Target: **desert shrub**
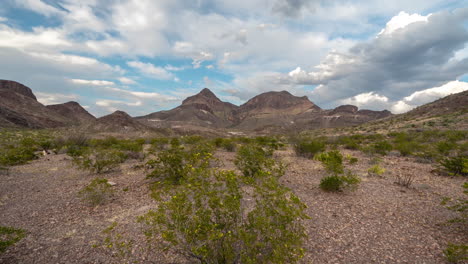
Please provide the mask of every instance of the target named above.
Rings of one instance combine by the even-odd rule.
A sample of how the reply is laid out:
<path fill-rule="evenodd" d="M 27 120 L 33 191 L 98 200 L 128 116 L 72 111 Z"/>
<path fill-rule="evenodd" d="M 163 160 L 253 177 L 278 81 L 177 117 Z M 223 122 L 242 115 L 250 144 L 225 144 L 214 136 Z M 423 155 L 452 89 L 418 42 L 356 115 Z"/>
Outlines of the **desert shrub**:
<path fill-rule="evenodd" d="M 343 136 L 338 139 L 338 143 L 344 146 L 344 148 L 354 150 L 359 150 L 361 141 L 360 143 L 359 137 L 347 136 Z"/>
<path fill-rule="evenodd" d="M 412 154 L 420 148 L 420 145 L 415 142 L 400 142 L 396 143 L 394 148 L 400 152 L 402 156 L 408 156 Z"/>
<path fill-rule="evenodd" d="M 350 165 L 351 163 L 351 165 L 356 163 L 358 162 L 358 158 L 355 157 L 349 154 L 348 153 L 345 157 L 345 161 L 346 159 Z"/>
<path fill-rule="evenodd" d="M 203 141 L 204 139 L 204 138 L 198 135 L 193 135 L 191 136 L 186 136 L 181 138 L 181 140 L 183 144 L 187 144 L 191 145 L 193 144 L 197 144 Z"/>
<path fill-rule="evenodd" d="M 98 174 L 108 172 L 116 168 L 128 158 L 125 153 L 121 151 L 113 149 L 98 148 L 92 149 L 87 149 L 81 149 L 78 151 L 79 155 L 75 153 L 76 156 L 73 156 L 73 162 L 79 167 L 83 169 L 89 170 Z"/>
<path fill-rule="evenodd" d="M 24 164 L 29 161 L 37 158 L 37 157 L 35 153 L 36 148 L 29 146 L 17 145 L 19 146 L 14 146 L 1 149 L 0 152 L 0 165 L 3 166 L 11 166 Z"/>
<path fill-rule="evenodd" d="M 372 146 L 375 152 L 382 155 L 386 155 L 388 152 L 392 150 L 392 143 L 391 145 L 388 141 L 382 140 L 384 141 L 379 141 L 373 144 Z"/>
<path fill-rule="evenodd" d="M 254 144 L 248 144 L 240 147 L 236 155 L 234 162 L 236 166 L 241 172 L 245 177 L 255 177 L 260 175 L 264 171 L 280 176 L 284 173 L 284 166 L 279 162 L 277 162 L 271 157 L 273 153 L 273 149 L 266 149 L 258 145 Z"/>
<path fill-rule="evenodd" d="M 236 146 L 233 140 L 232 139 L 224 138 L 216 138 L 213 142 L 214 145 L 218 148 L 222 148 L 227 151 L 230 152 L 236 151 L 235 150 Z"/>
<path fill-rule="evenodd" d="M 21 239 L 25 237 L 26 233 L 24 230 L 11 227 L 4 226 L 0 226 L 0 253 L 2 253 L 6 251 L 8 247 L 9 247 L 20 241 Z"/>
<path fill-rule="evenodd" d="M 111 199 L 113 195 L 113 190 L 111 184 L 109 184 L 108 180 L 103 178 L 94 178 L 87 186 L 80 190 L 79 195 L 82 200 L 92 206 L 100 205 L 105 203 Z"/>
<path fill-rule="evenodd" d="M 460 245 L 449 243 L 447 247 L 443 252 L 446 258 L 449 263 L 467 263 L 464 261 L 468 261 L 468 245 L 464 244 L 458 244 Z"/>
<path fill-rule="evenodd" d="M 408 173 L 403 173 L 399 172 L 395 174 L 396 184 L 409 188 L 413 182 L 416 175 Z"/>
<path fill-rule="evenodd" d="M 378 165 L 379 164 L 377 164 L 373 166 L 368 169 L 367 171 L 369 175 L 382 176 L 385 172 L 386 170 Z"/>
<path fill-rule="evenodd" d="M 468 175 L 468 158 L 465 156 L 460 154 L 458 155 L 453 157 L 449 157 L 442 159 L 439 161 L 439 165 L 449 173 L 449 174 L 454 175 L 459 175 L 464 176 Z"/>
<path fill-rule="evenodd" d="M 322 164 L 328 172 L 333 174 L 336 175 L 344 173 L 343 158 L 342 154 L 337 150 L 331 150 L 333 151 L 325 152 L 321 153 L 315 156 L 315 159 L 321 162 Z"/>
<path fill-rule="evenodd" d="M 457 145 L 455 142 L 451 141 L 440 141 L 442 142 L 438 142 L 436 146 L 437 151 L 442 155 L 446 155 L 450 154 L 451 151 L 456 150 L 457 146 Z"/>
<path fill-rule="evenodd" d="M 335 175 L 327 176 L 322 178 L 319 185 L 322 190 L 332 192 L 341 191 L 348 188 L 352 189 L 356 188 L 360 181 L 359 177 L 350 173 L 346 173 L 348 174 Z"/>
<path fill-rule="evenodd" d="M 169 148 L 158 152 L 156 159 L 148 161 L 147 166 L 153 170 L 146 177 L 167 181 L 173 184 L 179 184 L 191 173 L 196 169 L 209 167 L 211 161 L 213 160 L 212 149 L 211 145 L 197 145 L 188 149 L 182 146 L 177 139 L 173 139 Z"/>
<path fill-rule="evenodd" d="M 284 146 L 284 144 L 277 139 L 277 138 L 265 136 L 262 136 L 254 138 L 253 142 L 261 146 L 262 146 L 275 150 L 277 150 Z"/>
<path fill-rule="evenodd" d="M 294 149 L 297 156 L 299 156 L 307 158 L 313 158 L 316 154 L 324 151 L 326 146 L 325 142 L 317 140 L 300 140 L 294 144 Z"/>
<path fill-rule="evenodd" d="M 161 150 L 163 149 L 169 144 L 170 140 L 167 138 L 154 138 L 150 140 L 151 147 L 150 150 L 154 152 L 155 151 Z"/>
<path fill-rule="evenodd" d="M 150 245 L 165 251 L 170 251 L 185 258 L 192 263 L 294 263 L 301 259 L 304 253 L 302 246 L 306 237 L 305 230 L 300 221 L 308 218 L 304 213 L 305 205 L 287 188 L 281 185 L 276 177 L 265 175 L 249 187 L 255 190 L 248 193 L 244 187 L 244 178 L 231 171 L 222 171 L 211 169 L 202 169 L 193 174 L 184 182 L 164 195 L 152 195 L 160 200 L 158 209 L 151 211 L 138 219 L 145 227 L 145 234 Z M 251 203 L 248 207 L 243 205 L 247 199 Z"/>

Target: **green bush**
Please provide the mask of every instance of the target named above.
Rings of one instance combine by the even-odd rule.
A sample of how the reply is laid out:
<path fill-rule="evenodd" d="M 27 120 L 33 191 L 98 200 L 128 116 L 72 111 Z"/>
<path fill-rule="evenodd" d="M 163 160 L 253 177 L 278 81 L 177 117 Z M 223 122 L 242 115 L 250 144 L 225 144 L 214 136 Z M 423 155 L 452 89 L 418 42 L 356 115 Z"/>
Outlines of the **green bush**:
<path fill-rule="evenodd" d="M 382 176 L 385 172 L 386 170 L 378 165 L 377 163 L 376 165 L 375 165 L 368 169 L 368 174 L 371 175 Z"/>
<path fill-rule="evenodd" d="M 392 150 L 392 146 L 389 142 L 385 141 L 379 141 L 375 143 L 374 142 L 373 147 L 376 153 L 383 155 L 385 155 L 390 151 Z"/>
<path fill-rule="evenodd" d="M 332 192 L 341 191 L 347 188 L 354 189 L 360 182 L 360 178 L 355 175 L 349 173 L 345 175 L 337 175 L 327 176 L 322 178 L 319 185 L 322 190 Z"/>
<path fill-rule="evenodd" d="M 94 178 L 90 183 L 90 184 L 83 188 L 79 193 L 80 198 L 85 202 L 91 205 L 91 206 L 95 206 L 103 204 L 110 200 L 112 197 L 114 192 L 112 188 L 111 184 L 109 184 L 107 179 L 101 178 Z"/>
<path fill-rule="evenodd" d="M 234 142 L 232 139 L 222 138 L 216 138 L 213 142 L 214 145 L 218 148 L 222 148 L 227 151 L 230 152 L 234 152 L 236 147 L 235 143 Z"/>
<path fill-rule="evenodd" d="M 459 154 L 459 155 L 452 157 L 448 157 L 443 159 L 439 161 L 440 166 L 444 168 L 448 173 L 452 175 L 456 175 L 467 176 L 468 174 L 468 159 L 466 156 Z"/>
<path fill-rule="evenodd" d="M 0 150 L 0 165 L 3 166 L 12 166 L 24 164 L 29 161 L 37 158 L 36 154 L 35 153 L 36 149 L 34 147 L 28 146 L 30 147 L 19 145 L 21 146 L 15 146 L 8 148 L 4 148 Z"/>
<path fill-rule="evenodd" d="M 343 158 L 342 154 L 337 150 L 331 150 L 333 151 L 325 152 L 321 153 L 315 156 L 315 159 L 321 162 L 322 162 L 322 164 L 328 172 L 333 174 L 336 175 L 344 173 Z"/>
<path fill-rule="evenodd" d="M 251 187 L 255 190 L 249 193 L 243 187 L 245 183 L 244 178 L 231 171 L 221 171 L 210 169 L 202 169 L 193 174 L 184 182 L 175 188 L 163 191 L 163 195 L 153 195 L 153 197 L 160 197 L 158 209 L 147 213 L 138 220 L 145 225 L 145 234 L 149 243 L 159 249 L 172 252 L 186 258 L 191 263 L 294 263 L 303 258 L 304 252 L 302 246 L 306 237 L 306 232 L 300 221 L 308 218 L 303 211 L 306 206 L 288 189 L 280 184 L 277 178 L 267 174 L 263 177 L 257 179 Z M 246 200 L 250 201 L 248 206 L 243 205 Z"/>
<path fill-rule="evenodd" d="M 127 157 L 125 153 L 121 151 L 113 149 L 108 149 L 98 148 L 96 149 L 80 149 L 76 152 L 74 152 L 73 161 L 77 166 L 83 169 L 89 170 L 99 174 L 111 171 L 117 167 L 127 159 Z"/>
<path fill-rule="evenodd" d="M 464 244 L 460 244 L 460 245 L 450 243 L 447 247 L 443 252 L 446 258 L 449 263 L 467 263 L 464 261 L 468 261 L 468 245 Z"/>
<path fill-rule="evenodd" d="M 294 149 L 297 156 L 299 156 L 307 158 L 313 158 L 316 154 L 324 151 L 326 146 L 325 142 L 317 140 L 301 140 L 294 144 Z"/>
<path fill-rule="evenodd" d="M 271 157 L 273 153 L 273 149 L 266 149 L 258 145 L 254 144 L 248 144 L 240 147 L 236 155 L 234 162 L 236 166 L 242 173 L 246 177 L 254 177 L 262 175 L 260 172 L 267 172 L 281 177 L 284 172 L 284 168 L 282 164 L 277 162 Z"/>
<path fill-rule="evenodd" d="M 201 168 L 206 168 L 210 165 L 210 161 L 214 160 L 212 153 L 212 149 L 210 145 L 197 145 L 187 149 L 180 145 L 179 140 L 173 139 L 170 148 L 160 151 L 155 159 L 148 161 L 147 166 L 154 170 L 146 176 L 149 178 L 156 178 L 156 179 L 168 181 L 173 184 L 180 184 L 191 173 L 195 170 Z"/>
<path fill-rule="evenodd" d="M 8 247 L 9 247 L 20 241 L 21 239 L 25 237 L 25 231 L 21 229 L 14 228 L 12 227 L 0 226 L 0 253 L 2 253 L 6 251 Z"/>

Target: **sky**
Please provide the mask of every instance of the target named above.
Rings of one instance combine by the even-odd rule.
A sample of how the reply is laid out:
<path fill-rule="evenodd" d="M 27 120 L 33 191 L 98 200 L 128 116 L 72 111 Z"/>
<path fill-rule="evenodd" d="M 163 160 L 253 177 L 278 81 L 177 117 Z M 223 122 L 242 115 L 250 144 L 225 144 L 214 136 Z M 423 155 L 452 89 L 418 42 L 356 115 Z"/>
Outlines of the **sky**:
<path fill-rule="evenodd" d="M 31 88 L 40 102 L 47 105 L 74 101 L 78 102 L 94 115 L 101 116 L 121 109 L 135 117 L 178 106 L 182 100 L 206 87 L 213 91 L 220 99 L 239 105 L 262 92 L 286 90 L 297 96 L 306 96 L 321 108 L 330 109 L 346 103 L 367 109 L 378 110 L 388 109 L 394 113 L 401 113 L 444 96 L 468 89 L 468 0 L 346 0 L 96 0 L 1 0 L 0 11 L 0 78 L 17 81 Z"/>

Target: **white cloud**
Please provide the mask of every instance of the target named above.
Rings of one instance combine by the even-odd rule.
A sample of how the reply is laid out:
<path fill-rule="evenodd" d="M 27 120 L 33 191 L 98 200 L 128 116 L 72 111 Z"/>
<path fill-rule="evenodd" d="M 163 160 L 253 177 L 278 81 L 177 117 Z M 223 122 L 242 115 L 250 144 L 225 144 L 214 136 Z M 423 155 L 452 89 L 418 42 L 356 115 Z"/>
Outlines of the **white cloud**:
<path fill-rule="evenodd" d="M 428 19 L 431 14 L 424 16 L 417 14 L 411 14 L 411 15 L 403 11 L 401 11 L 398 15 L 393 17 L 388 23 L 387 21 L 386 27 L 380 31 L 381 32 L 377 35 L 385 34 L 389 35 L 396 31 L 396 30 L 404 28 L 410 24 L 417 22 L 428 22 Z"/>
<path fill-rule="evenodd" d="M 129 85 L 133 84 L 137 84 L 135 83 L 137 82 L 129 78 L 125 77 L 122 77 L 118 78 L 119 81 L 124 84 L 129 84 Z"/>
<path fill-rule="evenodd" d="M 1 17 L 0 15 L 0 22 L 4 22 L 9 20 L 8 19 L 4 17 Z"/>
<path fill-rule="evenodd" d="M 341 101 L 344 104 L 348 104 L 355 105 L 360 108 L 382 109 L 380 110 L 382 110 L 386 108 L 389 100 L 387 97 L 377 94 L 373 92 L 368 92 L 370 93 L 363 93 Z"/>
<path fill-rule="evenodd" d="M 75 79 L 71 79 L 70 81 L 76 84 L 90 85 L 99 86 L 109 86 L 114 85 L 114 83 L 109 81 L 101 80 L 89 80 Z"/>
<path fill-rule="evenodd" d="M 64 12 L 52 6 L 47 4 L 40 0 L 15 0 L 16 3 L 20 6 L 24 8 L 29 9 L 38 13 L 48 16 L 56 14 L 60 14 Z"/>
<path fill-rule="evenodd" d="M 451 94 L 462 92 L 468 90 L 468 82 L 463 82 L 456 80 L 457 81 L 452 81 L 445 84 L 441 86 L 427 89 L 420 91 L 415 92 L 408 96 L 403 98 L 403 101 L 408 104 L 415 106 L 428 103 Z"/>
<path fill-rule="evenodd" d="M 130 61 L 126 63 L 129 66 L 139 70 L 141 72 L 145 74 L 149 77 L 155 79 L 166 80 L 173 79 L 174 75 L 171 73 L 165 70 L 164 68 L 156 66 L 150 63 L 145 63 L 138 61 Z"/>
<path fill-rule="evenodd" d="M 78 100 L 79 96 L 74 94 L 69 95 L 56 93 L 51 93 L 35 92 L 36 97 L 37 95 L 37 100 L 41 103 L 45 105 L 58 104 L 64 103 L 70 101 L 74 101 Z"/>

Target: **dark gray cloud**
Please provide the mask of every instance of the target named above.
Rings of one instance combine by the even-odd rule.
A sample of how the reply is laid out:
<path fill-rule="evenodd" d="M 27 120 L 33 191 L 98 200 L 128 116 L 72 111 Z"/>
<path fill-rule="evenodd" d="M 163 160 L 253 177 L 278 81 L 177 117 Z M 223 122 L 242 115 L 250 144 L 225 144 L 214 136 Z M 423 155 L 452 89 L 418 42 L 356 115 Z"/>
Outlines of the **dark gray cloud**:
<path fill-rule="evenodd" d="M 303 10 L 306 9 L 313 10 L 316 5 L 320 3 L 320 1 L 318 0 L 277 0 L 272 8 L 273 12 L 283 15 L 283 16 L 292 18 L 300 16 Z"/>
<path fill-rule="evenodd" d="M 318 71 L 309 73 L 302 71 L 289 76 L 295 82 L 299 84 L 315 84 L 319 85 L 312 93 L 311 99 L 323 104 L 351 97 L 362 93 L 373 92 L 385 96 L 391 100 L 396 100 L 420 90 L 439 86 L 456 79 L 468 72 L 468 58 L 456 58 L 454 53 L 463 49 L 468 42 L 468 32 L 464 24 L 468 19 L 468 9 L 460 9 L 453 12 L 441 12 L 430 15 L 426 21 L 415 22 L 398 29 L 383 32 L 369 42 L 358 44 L 351 48 L 347 54 L 333 53 L 323 62 Z"/>

